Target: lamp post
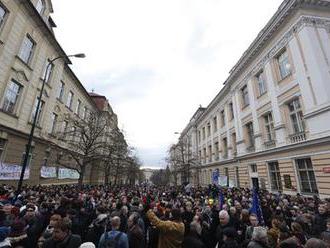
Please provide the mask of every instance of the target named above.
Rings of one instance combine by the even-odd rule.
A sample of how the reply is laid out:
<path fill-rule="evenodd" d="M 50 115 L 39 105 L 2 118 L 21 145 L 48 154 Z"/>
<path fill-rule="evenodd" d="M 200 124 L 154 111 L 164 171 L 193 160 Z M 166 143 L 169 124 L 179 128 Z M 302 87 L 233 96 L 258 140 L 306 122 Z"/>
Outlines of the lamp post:
<path fill-rule="evenodd" d="M 46 67 L 45 75 L 44 76 L 42 82 L 42 86 L 40 91 L 39 98 L 37 98 L 37 105 L 35 114 L 33 120 L 31 129 L 26 147 L 25 154 L 22 167 L 20 178 L 18 184 L 16 195 L 16 197 L 18 196 L 21 191 L 22 186 L 25 172 L 28 163 L 29 155 L 31 149 L 33 138 L 35 128 L 38 118 L 40 106 L 44 88 L 46 82 L 46 78 L 48 71 L 53 63 L 55 61 L 62 58 L 76 57 L 77 58 L 84 58 L 86 54 L 80 53 L 78 54 L 71 55 L 65 56 L 59 56 L 49 61 Z"/>

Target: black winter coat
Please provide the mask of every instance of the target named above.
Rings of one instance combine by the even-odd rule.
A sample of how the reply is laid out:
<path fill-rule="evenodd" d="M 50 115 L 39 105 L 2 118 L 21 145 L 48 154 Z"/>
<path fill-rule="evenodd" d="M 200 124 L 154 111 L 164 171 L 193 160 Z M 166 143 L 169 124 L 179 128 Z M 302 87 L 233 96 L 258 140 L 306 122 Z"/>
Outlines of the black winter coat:
<path fill-rule="evenodd" d="M 189 233 L 184 239 L 183 244 L 183 248 L 206 248 L 206 247 L 202 241 L 200 236 L 197 234 L 193 233 Z"/>

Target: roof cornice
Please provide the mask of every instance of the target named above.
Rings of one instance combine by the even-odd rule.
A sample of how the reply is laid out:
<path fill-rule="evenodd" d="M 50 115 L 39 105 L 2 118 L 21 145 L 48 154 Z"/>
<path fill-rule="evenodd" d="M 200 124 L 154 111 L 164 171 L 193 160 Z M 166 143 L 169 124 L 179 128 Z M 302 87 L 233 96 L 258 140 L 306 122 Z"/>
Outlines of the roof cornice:
<path fill-rule="evenodd" d="M 330 7 L 330 1 L 326 0 L 285 0 L 280 6 L 276 12 L 266 25 L 260 32 L 253 42 L 243 54 L 234 67 L 230 71 L 230 75 L 223 84 L 228 84 L 233 82 L 239 76 L 242 71 L 251 60 L 255 58 L 258 53 L 267 41 L 271 39 L 273 34 L 279 29 L 281 25 L 292 13 L 296 11 L 300 8 L 305 6 L 326 7 Z"/>

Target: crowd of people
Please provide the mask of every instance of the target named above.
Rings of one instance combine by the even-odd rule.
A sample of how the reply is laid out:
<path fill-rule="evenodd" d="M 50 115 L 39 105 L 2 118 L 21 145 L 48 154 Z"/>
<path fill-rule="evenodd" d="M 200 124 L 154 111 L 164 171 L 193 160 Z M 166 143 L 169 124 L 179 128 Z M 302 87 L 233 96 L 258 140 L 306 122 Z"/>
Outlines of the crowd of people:
<path fill-rule="evenodd" d="M 91 248 L 95 247 L 104 248 L 216 248 L 260 248 L 264 247 L 277 248 L 289 248 L 293 247 L 318 248 L 330 247 L 330 220 L 328 212 L 330 200 L 320 200 L 317 196 L 307 197 L 300 195 L 287 195 L 279 193 L 275 194 L 262 190 L 258 191 L 260 207 L 262 215 L 256 214 L 251 210 L 253 206 L 253 191 L 245 188 L 219 188 L 215 186 L 191 188 L 179 187 L 160 187 L 143 185 L 139 186 L 97 186 L 85 185 L 80 187 L 76 185 L 42 186 L 26 186 L 17 197 L 14 186 L 2 185 L 0 189 L 0 248 L 37 248 Z"/>

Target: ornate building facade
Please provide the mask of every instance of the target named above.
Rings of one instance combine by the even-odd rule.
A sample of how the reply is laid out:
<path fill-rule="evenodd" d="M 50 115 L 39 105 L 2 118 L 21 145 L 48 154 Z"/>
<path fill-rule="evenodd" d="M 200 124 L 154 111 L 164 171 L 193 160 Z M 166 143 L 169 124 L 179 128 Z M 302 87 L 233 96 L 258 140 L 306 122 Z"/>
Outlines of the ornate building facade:
<path fill-rule="evenodd" d="M 191 145 L 192 155 L 199 159 L 198 165 L 192 166 L 189 178 L 181 178 L 192 183 L 206 185 L 212 182 L 212 173 L 218 170 L 221 175 L 227 177 L 227 184 L 231 186 L 248 187 L 255 186 L 273 191 L 279 191 L 290 194 L 316 194 L 322 197 L 330 197 L 330 63 L 330 1 L 324 0 L 313 1 L 305 0 L 285 0 L 278 10 L 252 43 L 231 71 L 221 90 L 205 109 L 200 107 L 181 134 L 180 140 L 188 140 Z"/>
<path fill-rule="evenodd" d="M 1 163 L 0 182 L 15 183 L 20 170 L 28 136 L 31 129 L 31 124 L 36 111 L 36 104 L 44 78 L 46 83 L 37 122 L 37 127 L 35 131 L 33 148 L 29 160 L 29 166 L 25 182 L 31 184 L 46 184 L 76 182 L 75 175 L 70 171 L 60 168 L 62 173 L 51 171 L 49 167 L 54 167 L 59 171 L 59 166 L 49 159 L 53 154 L 49 144 L 55 144 L 65 147 L 62 141 L 56 136 L 56 132 L 68 127 L 64 116 L 74 116 L 85 119 L 89 112 L 101 111 L 107 112 L 111 120 L 111 128 L 117 128 L 117 118 L 105 97 L 94 94 L 88 93 L 69 66 L 71 62 L 53 34 L 53 30 L 56 26 L 50 15 L 53 11 L 51 0 L 0 0 L 0 159 Z M 103 180 L 97 166 L 86 172 L 85 181 L 96 183 Z M 46 66 L 50 60 L 58 57 L 63 57 L 52 64 L 46 72 Z M 40 172 L 44 169 L 44 173 Z"/>

